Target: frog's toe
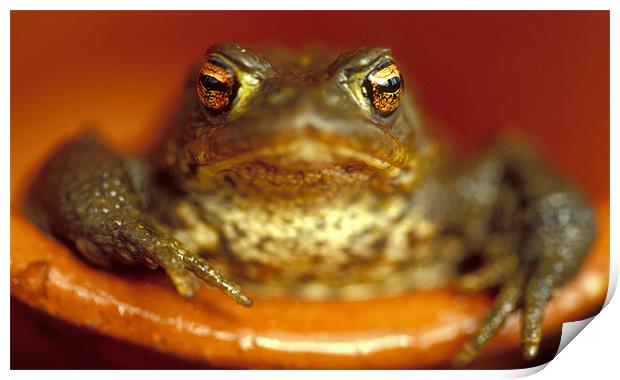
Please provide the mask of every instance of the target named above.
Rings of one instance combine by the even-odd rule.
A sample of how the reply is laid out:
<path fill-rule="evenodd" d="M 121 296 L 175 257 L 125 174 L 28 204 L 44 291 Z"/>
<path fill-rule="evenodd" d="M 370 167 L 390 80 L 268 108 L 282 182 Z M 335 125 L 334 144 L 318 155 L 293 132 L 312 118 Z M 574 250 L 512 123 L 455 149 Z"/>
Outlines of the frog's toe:
<path fill-rule="evenodd" d="M 147 264 L 152 263 L 163 268 L 170 279 L 173 283 L 178 293 L 184 297 L 189 298 L 194 295 L 194 288 L 192 274 L 185 268 L 182 256 L 185 252 L 183 248 L 175 241 L 164 236 L 158 236 L 153 238 L 154 244 L 154 248 L 152 254 L 147 254 L 144 260 Z"/>
<path fill-rule="evenodd" d="M 164 268 L 167 274 L 173 283 L 178 293 L 185 298 L 189 298 L 193 297 L 194 293 L 194 288 L 192 276 L 186 269 L 182 268 Z"/>
<path fill-rule="evenodd" d="M 252 301 L 249 297 L 242 293 L 241 288 L 239 285 L 226 278 L 213 266 L 205 259 L 197 255 L 189 254 L 184 254 L 183 259 L 186 268 L 208 284 L 216 287 L 234 300 L 240 305 L 248 307 L 252 305 Z"/>
<path fill-rule="evenodd" d="M 542 338 L 541 327 L 545 306 L 558 284 L 560 273 L 556 272 L 548 266 L 540 264 L 533 276 L 529 279 L 524 296 L 522 341 L 524 358 L 529 360 L 533 358 L 537 355 L 540 343 Z"/>
<path fill-rule="evenodd" d="M 494 257 L 486 264 L 481 268 L 474 272 L 465 274 L 459 277 L 456 281 L 456 288 L 458 291 L 470 293 L 479 292 L 498 285 L 513 271 L 516 265 L 516 258 L 512 255 L 501 255 L 503 256 Z"/>
<path fill-rule="evenodd" d="M 483 323 L 455 357 L 455 365 L 462 366 L 467 364 L 474 360 L 484 345 L 496 332 L 506 319 L 518 306 L 522 296 L 525 279 L 524 271 L 519 270 L 509 279 L 502 288 L 495 301 L 493 308 Z"/>
<path fill-rule="evenodd" d="M 148 265 L 154 267 L 161 266 L 166 272 L 174 284 L 179 294 L 185 297 L 192 297 L 194 293 L 194 275 L 208 284 L 216 287 L 241 305 L 250 306 L 252 301 L 242 293 L 239 286 L 225 278 L 219 271 L 203 258 L 194 254 L 185 248 L 182 243 L 147 223 L 137 223 L 136 227 L 123 229 L 124 241 L 133 247 L 134 254 Z"/>

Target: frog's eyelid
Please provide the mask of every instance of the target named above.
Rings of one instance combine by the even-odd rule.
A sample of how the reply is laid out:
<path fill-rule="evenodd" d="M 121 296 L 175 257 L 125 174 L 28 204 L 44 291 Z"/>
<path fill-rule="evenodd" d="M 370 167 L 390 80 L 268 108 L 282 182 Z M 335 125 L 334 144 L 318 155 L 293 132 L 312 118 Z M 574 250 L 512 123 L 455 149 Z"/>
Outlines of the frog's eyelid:
<path fill-rule="evenodd" d="M 250 49 L 237 44 L 215 44 L 207 49 L 205 60 L 210 58 L 208 57 L 218 57 L 224 60 L 238 72 L 254 73 L 252 74 L 259 79 L 264 79 L 270 76 L 272 76 L 274 71 L 271 63 L 259 54 Z"/>
<path fill-rule="evenodd" d="M 362 73 L 366 74 L 373 70 L 376 66 L 378 64 L 384 61 L 393 61 L 391 50 L 389 48 L 373 47 L 365 47 L 341 55 L 329 66 L 327 70 L 332 75 L 339 76 L 344 74 L 346 76 L 356 76 Z"/>
<path fill-rule="evenodd" d="M 395 65 L 394 61 L 391 56 L 387 56 L 389 57 L 383 57 L 383 59 L 378 60 L 370 72 L 375 72 L 380 70 L 391 65 Z"/>

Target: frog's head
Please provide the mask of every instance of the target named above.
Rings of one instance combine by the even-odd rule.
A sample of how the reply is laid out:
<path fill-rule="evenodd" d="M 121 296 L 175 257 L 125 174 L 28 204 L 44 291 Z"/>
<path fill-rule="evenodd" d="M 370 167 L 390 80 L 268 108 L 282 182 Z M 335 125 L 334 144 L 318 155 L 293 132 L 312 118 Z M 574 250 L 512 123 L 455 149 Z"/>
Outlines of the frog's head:
<path fill-rule="evenodd" d="M 260 55 L 240 45 L 213 45 L 208 49 L 201 68 L 192 81 L 189 107 L 183 127 L 168 157 L 168 161 L 185 185 L 195 190 L 224 186 L 270 192 L 310 191 L 345 186 L 349 188 L 401 189 L 412 186 L 426 171 L 432 160 L 434 149 L 427 136 L 418 113 L 404 87 L 404 80 L 388 48 L 362 48 L 341 55 L 334 60 L 324 54 L 296 53 L 281 50 Z"/>

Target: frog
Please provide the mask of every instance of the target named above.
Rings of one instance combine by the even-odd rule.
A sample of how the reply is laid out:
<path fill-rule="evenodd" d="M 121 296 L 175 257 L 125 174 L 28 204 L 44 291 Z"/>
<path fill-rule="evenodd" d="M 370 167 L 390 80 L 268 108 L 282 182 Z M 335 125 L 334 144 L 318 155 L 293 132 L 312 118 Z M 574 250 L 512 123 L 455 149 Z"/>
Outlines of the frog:
<path fill-rule="evenodd" d="M 541 324 L 546 305 L 555 292 L 578 273 L 596 235 L 595 211 L 585 195 L 547 164 L 543 155 L 522 138 L 500 134 L 490 145 L 466 160 L 450 160 L 412 91 L 405 91 L 405 80 L 389 47 L 363 47 L 337 55 L 329 51 L 303 51 L 271 46 L 259 52 L 239 44 L 213 44 L 183 84 L 183 97 L 170 127 L 150 157 L 126 156 L 106 145 L 93 128 L 61 145 L 47 160 L 31 186 L 25 208 L 35 224 L 67 243 L 92 263 L 111 269 L 120 264 L 163 268 L 179 295 L 190 299 L 200 284 L 214 286 L 243 307 L 252 306 L 251 293 L 263 298 L 286 296 L 310 300 L 357 300 L 387 297 L 446 285 L 461 293 L 495 292 L 492 309 L 453 359 L 459 366 L 472 362 L 510 314 L 521 310 L 523 357 L 536 358 L 542 337 Z"/>

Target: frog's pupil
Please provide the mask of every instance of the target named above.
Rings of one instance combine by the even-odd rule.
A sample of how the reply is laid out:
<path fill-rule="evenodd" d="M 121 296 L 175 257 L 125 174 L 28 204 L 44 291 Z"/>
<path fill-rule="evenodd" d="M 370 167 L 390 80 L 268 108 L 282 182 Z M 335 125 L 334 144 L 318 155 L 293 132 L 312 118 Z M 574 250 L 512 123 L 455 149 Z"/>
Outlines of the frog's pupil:
<path fill-rule="evenodd" d="M 377 87 L 383 92 L 387 92 L 392 93 L 397 91 L 400 89 L 402 82 L 401 78 L 397 76 L 388 79 L 385 84 L 382 84 Z"/>
<path fill-rule="evenodd" d="M 200 81 L 203 87 L 208 90 L 213 91 L 218 91 L 227 92 L 230 90 L 227 85 L 227 84 L 222 82 L 210 75 L 203 75 L 205 74 L 201 75 Z"/>

